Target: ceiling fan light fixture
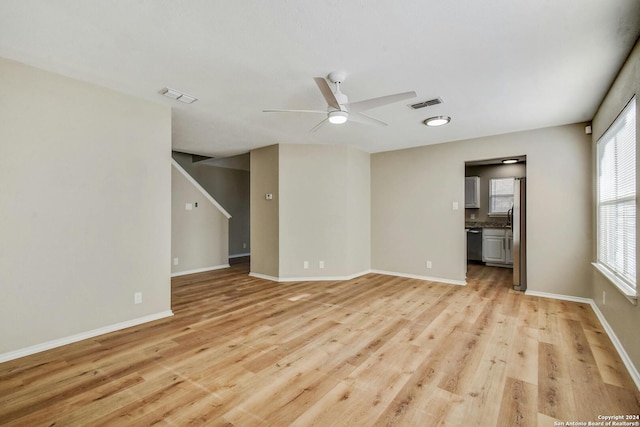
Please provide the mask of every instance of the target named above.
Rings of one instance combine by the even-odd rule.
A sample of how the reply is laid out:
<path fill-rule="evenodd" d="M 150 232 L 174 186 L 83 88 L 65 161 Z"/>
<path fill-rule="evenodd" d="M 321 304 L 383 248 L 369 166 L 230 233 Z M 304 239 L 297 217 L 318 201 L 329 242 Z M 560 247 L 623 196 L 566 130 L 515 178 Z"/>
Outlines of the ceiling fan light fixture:
<path fill-rule="evenodd" d="M 449 116 L 435 116 L 424 120 L 424 124 L 428 126 L 433 127 L 441 126 L 447 124 L 452 120 Z"/>
<path fill-rule="evenodd" d="M 330 123 L 335 124 L 341 124 L 345 123 L 348 119 L 348 113 L 345 111 L 331 111 L 330 113 L 329 111 L 328 119 Z"/>

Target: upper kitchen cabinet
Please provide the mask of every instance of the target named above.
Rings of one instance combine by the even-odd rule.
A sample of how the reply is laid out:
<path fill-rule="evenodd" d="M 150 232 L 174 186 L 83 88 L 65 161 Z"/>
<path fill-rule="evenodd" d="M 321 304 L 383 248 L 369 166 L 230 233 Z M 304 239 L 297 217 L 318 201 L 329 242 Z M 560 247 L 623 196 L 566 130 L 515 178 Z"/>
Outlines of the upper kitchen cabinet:
<path fill-rule="evenodd" d="M 465 178 L 465 208 L 480 208 L 480 176 L 469 176 Z"/>

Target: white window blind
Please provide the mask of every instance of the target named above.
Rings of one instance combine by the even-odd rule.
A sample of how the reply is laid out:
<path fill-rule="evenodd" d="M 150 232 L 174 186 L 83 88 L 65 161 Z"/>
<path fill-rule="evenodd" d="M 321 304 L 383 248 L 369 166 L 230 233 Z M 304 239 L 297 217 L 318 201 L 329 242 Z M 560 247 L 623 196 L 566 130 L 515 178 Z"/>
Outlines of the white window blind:
<path fill-rule="evenodd" d="M 512 208 L 514 197 L 514 178 L 495 178 L 489 180 L 489 213 L 494 215 L 507 214 L 508 210 Z"/>
<path fill-rule="evenodd" d="M 615 277 L 614 281 L 626 294 L 637 295 L 636 280 L 636 101 L 635 96 L 624 109 L 608 130 L 603 135 L 597 143 L 597 265 Z"/>

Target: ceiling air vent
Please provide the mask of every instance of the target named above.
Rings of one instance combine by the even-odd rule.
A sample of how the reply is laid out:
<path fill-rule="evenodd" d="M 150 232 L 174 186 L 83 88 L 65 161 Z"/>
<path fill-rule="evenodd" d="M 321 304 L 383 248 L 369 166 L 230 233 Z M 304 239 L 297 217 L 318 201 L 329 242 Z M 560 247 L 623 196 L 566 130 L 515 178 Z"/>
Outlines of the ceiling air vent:
<path fill-rule="evenodd" d="M 419 109 L 440 104 L 444 102 L 440 97 L 432 99 L 429 100 L 414 104 L 409 105 L 411 108 L 416 110 Z"/>

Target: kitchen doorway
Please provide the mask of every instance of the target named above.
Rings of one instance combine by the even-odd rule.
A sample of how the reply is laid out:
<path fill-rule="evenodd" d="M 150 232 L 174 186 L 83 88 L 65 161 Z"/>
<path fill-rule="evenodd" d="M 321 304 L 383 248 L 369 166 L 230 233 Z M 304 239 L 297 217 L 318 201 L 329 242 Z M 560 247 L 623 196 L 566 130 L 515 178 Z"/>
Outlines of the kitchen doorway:
<path fill-rule="evenodd" d="M 470 265 L 477 271 L 478 266 L 509 269 L 513 271 L 513 288 L 521 292 L 526 289 L 526 155 L 514 156 L 465 162 L 465 233 L 467 237 L 466 263 L 468 273 Z"/>

